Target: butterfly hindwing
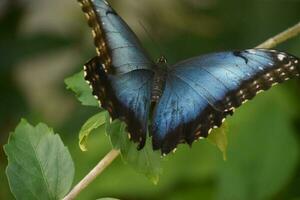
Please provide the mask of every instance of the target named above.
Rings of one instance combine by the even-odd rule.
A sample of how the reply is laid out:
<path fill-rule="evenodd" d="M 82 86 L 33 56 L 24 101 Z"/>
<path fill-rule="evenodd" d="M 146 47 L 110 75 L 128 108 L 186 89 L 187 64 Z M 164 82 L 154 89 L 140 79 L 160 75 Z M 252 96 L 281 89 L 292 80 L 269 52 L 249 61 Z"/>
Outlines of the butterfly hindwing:
<path fill-rule="evenodd" d="M 91 86 L 94 94 L 101 103 L 102 107 L 108 111 L 113 119 L 117 118 L 126 122 L 128 131 L 132 140 L 139 143 L 139 148 L 143 147 L 145 142 L 147 130 L 147 122 L 149 114 L 152 82 L 154 73 L 152 69 L 153 64 L 144 51 L 135 35 L 128 26 L 109 5 L 106 1 L 100 0 L 79 0 L 83 10 L 93 31 L 94 41 L 97 51 L 98 56 L 94 58 L 85 65 L 85 78 Z"/>
<path fill-rule="evenodd" d="M 200 137 L 207 137 L 211 129 L 220 126 L 226 115 L 231 114 L 233 110 L 247 100 L 253 98 L 259 91 L 268 89 L 274 84 L 299 75 L 299 60 L 293 56 L 284 53 L 271 50 L 255 49 L 242 51 L 225 52 L 210 54 L 190 59 L 176 64 L 169 69 L 166 80 L 164 91 L 155 109 L 154 114 L 152 128 L 153 145 L 155 149 L 161 149 L 163 153 L 168 153 L 175 148 L 180 143 L 186 142 L 190 144 Z"/>
<path fill-rule="evenodd" d="M 110 75 L 106 73 L 102 63 L 98 57 L 95 57 L 85 65 L 85 71 L 86 73 L 85 78 L 92 87 L 94 96 L 101 102 L 101 106 L 109 112 L 112 119 L 120 119 L 127 123 L 127 130 L 129 133 L 132 140 L 139 143 L 139 148 L 144 147 L 147 130 L 147 122 L 149 113 L 150 105 L 152 81 L 153 75 L 151 71 L 140 69 L 142 70 L 135 70 L 125 74 L 117 75 Z"/>

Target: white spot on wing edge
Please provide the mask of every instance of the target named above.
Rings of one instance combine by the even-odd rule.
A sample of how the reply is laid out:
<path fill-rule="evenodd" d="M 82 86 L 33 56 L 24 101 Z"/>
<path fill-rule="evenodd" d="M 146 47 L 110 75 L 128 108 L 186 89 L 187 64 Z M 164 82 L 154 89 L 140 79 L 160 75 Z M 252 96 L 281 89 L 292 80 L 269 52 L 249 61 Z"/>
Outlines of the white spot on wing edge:
<path fill-rule="evenodd" d="M 248 99 L 246 99 L 241 103 L 244 104 L 249 101 L 248 100 Z"/>
<path fill-rule="evenodd" d="M 292 63 L 290 60 L 287 64 L 285 64 L 286 67 L 290 66 Z"/>
<path fill-rule="evenodd" d="M 286 56 L 283 54 L 278 54 L 277 58 L 281 61 L 283 61 L 283 60 Z"/>
<path fill-rule="evenodd" d="M 285 72 L 283 72 L 279 75 L 281 76 L 285 76 L 286 75 Z"/>
<path fill-rule="evenodd" d="M 271 85 L 274 86 L 278 84 L 277 82 L 276 82 Z"/>
<path fill-rule="evenodd" d="M 255 93 L 258 94 L 264 91 L 265 90 L 259 90 Z"/>

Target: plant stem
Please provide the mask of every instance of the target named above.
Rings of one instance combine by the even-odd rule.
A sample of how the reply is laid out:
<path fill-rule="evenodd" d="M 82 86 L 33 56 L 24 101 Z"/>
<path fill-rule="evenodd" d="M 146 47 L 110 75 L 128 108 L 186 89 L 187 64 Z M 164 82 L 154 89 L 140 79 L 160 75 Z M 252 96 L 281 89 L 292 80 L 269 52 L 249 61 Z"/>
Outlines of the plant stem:
<path fill-rule="evenodd" d="M 120 151 L 118 150 L 113 149 L 108 153 L 107 153 L 105 157 L 86 175 L 69 193 L 62 199 L 65 200 L 71 200 L 75 199 L 81 191 L 85 188 L 99 175 L 109 166 L 112 162 L 120 153 Z"/>
<path fill-rule="evenodd" d="M 283 42 L 300 34 L 300 22 L 297 23 L 297 24 L 289 28 L 282 32 L 271 38 L 270 38 L 256 47 L 257 48 L 272 48 Z"/>

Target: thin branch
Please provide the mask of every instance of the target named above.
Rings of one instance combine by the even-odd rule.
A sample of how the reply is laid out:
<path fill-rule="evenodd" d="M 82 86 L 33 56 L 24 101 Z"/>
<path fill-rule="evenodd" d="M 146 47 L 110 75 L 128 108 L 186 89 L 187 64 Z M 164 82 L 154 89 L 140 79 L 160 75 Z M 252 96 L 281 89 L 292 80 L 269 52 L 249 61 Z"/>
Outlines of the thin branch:
<path fill-rule="evenodd" d="M 299 33 L 300 35 L 300 22 L 297 23 L 297 24 L 289 28 L 275 36 L 271 38 L 270 38 L 256 47 L 257 48 L 272 48 L 280 44 L 281 43 L 285 42 L 285 41 L 298 35 Z"/>
<path fill-rule="evenodd" d="M 81 191 L 85 188 L 99 175 L 109 166 L 112 162 L 120 153 L 120 151 L 118 150 L 112 149 L 88 174 L 68 193 L 63 199 L 64 200 L 71 200 L 75 199 Z"/>
<path fill-rule="evenodd" d="M 63 199 L 64 200 L 72 200 L 76 198 L 82 190 L 88 186 L 94 179 L 104 171 L 120 153 L 119 149 L 118 151 L 113 149 L 82 179 Z M 261 44 L 256 47 L 257 48 L 272 48 L 285 41 L 300 34 L 300 21 L 299 23 L 292 27 L 267 40 Z"/>

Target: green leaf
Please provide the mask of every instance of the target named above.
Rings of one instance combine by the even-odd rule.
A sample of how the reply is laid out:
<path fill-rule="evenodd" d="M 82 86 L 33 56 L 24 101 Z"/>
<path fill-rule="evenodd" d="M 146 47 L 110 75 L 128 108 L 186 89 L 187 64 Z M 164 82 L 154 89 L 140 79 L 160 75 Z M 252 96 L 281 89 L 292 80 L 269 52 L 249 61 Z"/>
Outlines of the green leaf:
<path fill-rule="evenodd" d="M 64 145 L 58 135 L 54 133 L 52 129 L 41 123 L 34 127 L 24 120 L 22 120 L 16 128 L 14 133 L 11 134 L 8 143 L 4 147 L 5 152 L 8 157 L 8 164 L 6 172 L 11 190 L 16 199 L 26 199 L 24 200 L 39 199 L 43 200 L 50 199 L 61 199 L 69 190 L 72 184 L 74 175 L 74 165 L 70 154 L 68 150 Z"/>
<path fill-rule="evenodd" d="M 155 184 L 157 184 L 159 180 L 159 177 L 162 172 L 160 153 L 158 152 L 153 152 L 150 140 L 148 137 L 145 147 L 143 149 L 138 151 L 136 144 L 129 140 L 128 135 L 126 131 L 126 124 L 118 120 L 114 120 L 112 123 L 107 123 L 106 131 L 110 138 L 113 148 L 120 149 L 122 158 L 124 162 L 129 164 L 136 170 L 141 173 L 145 175 Z"/>
<path fill-rule="evenodd" d="M 92 90 L 91 89 L 84 79 L 84 73 L 83 71 L 79 71 L 81 72 L 77 73 L 70 77 L 65 79 L 65 84 L 67 85 L 67 89 L 69 89 L 73 91 L 76 95 L 79 101 L 80 101 L 82 105 L 91 106 L 99 106 L 99 104 L 98 102 L 92 94 Z"/>
<path fill-rule="evenodd" d="M 223 159 L 226 160 L 227 158 L 227 150 L 228 142 L 226 132 L 227 134 L 228 128 L 227 123 L 223 123 L 223 124 L 220 128 L 214 129 L 210 135 L 208 137 L 208 141 L 209 141 L 215 145 L 216 145 L 223 155 Z"/>
<path fill-rule="evenodd" d="M 106 120 L 106 112 L 103 111 L 95 115 L 88 119 L 82 127 L 79 134 L 79 145 L 81 150 L 83 151 L 87 151 L 87 141 L 88 137 L 93 130 L 96 129 L 101 126 L 105 124 Z"/>
<path fill-rule="evenodd" d="M 152 146 L 150 138 L 147 138 L 147 140 L 144 148 L 143 149 L 138 151 L 135 144 L 131 141 L 130 140 L 130 145 L 127 146 L 130 148 L 126 148 L 122 149 L 121 147 L 121 154 L 126 162 L 133 166 L 137 171 L 145 175 L 155 184 L 157 184 L 159 180 L 159 177 L 162 172 L 161 161 L 161 155 L 159 151 L 154 152 L 152 148 Z M 125 138 L 124 138 L 124 140 L 129 140 Z"/>

